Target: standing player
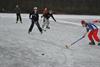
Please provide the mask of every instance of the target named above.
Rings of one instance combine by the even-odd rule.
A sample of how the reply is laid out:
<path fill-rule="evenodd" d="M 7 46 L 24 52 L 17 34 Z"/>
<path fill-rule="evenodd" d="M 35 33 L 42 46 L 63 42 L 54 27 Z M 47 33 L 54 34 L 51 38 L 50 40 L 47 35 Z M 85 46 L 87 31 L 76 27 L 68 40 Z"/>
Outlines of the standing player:
<path fill-rule="evenodd" d="M 42 14 L 41 19 L 43 17 L 43 23 L 42 28 L 44 29 L 45 26 L 47 29 L 50 29 L 49 24 L 50 24 L 49 19 L 51 16 L 56 23 L 55 17 L 54 19 L 52 10 L 49 11 L 46 7 L 43 12 L 43 15 Z"/>
<path fill-rule="evenodd" d="M 90 45 L 95 45 L 95 41 L 97 41 L 99 46 L 100 46 L 100 40 L 97 34 L 98 34 L 98 27 L 92 23 L 87 23 L 86 21 L 82 20 L 81 22 L 82 26 L 86 28 L 87 30 L 88 31 L 84 34 L 84 38 L 88 32 L 88 37 L 90 41 L 89 44 Z"/>
<path fill-rule="evenodd" d="M 19 19 L 22 24 L 21 12 L 21 11 L 18 5 L 16 5 L 16 13 L 17 19 L 16 17 L 16 22 L 17 24 Z"/>
<path fill-rule="evenodd" d="M 31 21 L 31 25 L 28 31 L 29 35 L 32 30 L 34 26 L 34 24 L 36 24 L 38 28 L 42 35 L 42 27 L 41 29 L 40 25 L 38 21 L 39 21 L 39 16 L 38 12 L 37 7 L 34 7 L 32 12 L 29 14 L 29 18 L 30 18 L 32 22 Z"/>

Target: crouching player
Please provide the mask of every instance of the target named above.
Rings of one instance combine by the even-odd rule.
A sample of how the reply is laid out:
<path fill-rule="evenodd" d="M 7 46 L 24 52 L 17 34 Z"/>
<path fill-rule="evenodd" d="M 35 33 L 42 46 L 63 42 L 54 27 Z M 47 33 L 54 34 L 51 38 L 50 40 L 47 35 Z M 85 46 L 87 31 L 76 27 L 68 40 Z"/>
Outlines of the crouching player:
<path fill-rule="evenodd" d="M 84 38 L 88 32 L 88 37 L 90 41 L 89 44 L 90 45 L 95 45 L 95 41 L 99 42 L 98 43 L 98 46 L 100 46 L 100 40 L 97 34 L 98 34 L 98 28 L 95 24 L 91 23 L 87 23 L 86 21 L 82 20 L 81 22 L 82 26 L 86 28 L 87 30 L 88 31 L 84 34 Z"/>

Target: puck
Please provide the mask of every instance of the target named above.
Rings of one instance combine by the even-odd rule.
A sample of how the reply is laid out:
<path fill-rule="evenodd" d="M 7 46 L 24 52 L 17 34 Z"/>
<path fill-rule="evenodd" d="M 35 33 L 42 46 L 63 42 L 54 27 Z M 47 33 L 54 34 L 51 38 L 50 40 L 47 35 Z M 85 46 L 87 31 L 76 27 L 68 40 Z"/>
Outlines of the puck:
<path fill-rule="evenodd" d="M 43 52 L 41 55 L 45 55 Z"/>

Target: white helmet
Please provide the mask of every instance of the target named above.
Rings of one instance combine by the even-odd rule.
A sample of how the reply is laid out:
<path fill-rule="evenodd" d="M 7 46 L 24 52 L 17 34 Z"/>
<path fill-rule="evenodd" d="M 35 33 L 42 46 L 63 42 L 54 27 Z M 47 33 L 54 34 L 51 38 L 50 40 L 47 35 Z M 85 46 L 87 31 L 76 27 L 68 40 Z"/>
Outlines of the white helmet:
<path fill-rule="evenodd" d="M 19 6 L 20 5 L 16 5 L 17 9 Z"/>
<path fill-rule="evenodd" d="M 34 10 L 37 10 L 37 7 L 34 7 Z"/>

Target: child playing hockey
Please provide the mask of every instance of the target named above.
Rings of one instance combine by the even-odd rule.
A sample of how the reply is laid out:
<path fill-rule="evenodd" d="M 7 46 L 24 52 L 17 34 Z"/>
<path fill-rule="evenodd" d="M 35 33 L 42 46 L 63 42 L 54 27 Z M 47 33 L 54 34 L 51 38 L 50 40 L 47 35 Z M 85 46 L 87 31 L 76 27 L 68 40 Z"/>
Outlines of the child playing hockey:
<path fill-rule="evenodd" d="M 30 35 L 30 33 L 32 30 L 34 26 L 34 24 L 36 24 L 38 28 L 42 35 L 42 27 L 41 29 L 40 25 L 38 21 L 39 21 L 39 16 L 38 12 L 37 7 L 34 7 L 32 12 L 30 13 L 29 18 L 30 18 L 32 22 L 31 21 L 31 25 L 28 32 Z"/>
<path fill-rule="evenodd" d="M 48 11 L 48 9 L 46 7 L 43 12 L 43 15 L 42 14 L 41 19 L 43 17 L 43 23 L 42 27 L 44 30 L 45 25 L 47 29 L 50 29 L 49 24 L 50 24 L 49 19 L 51 16 L 56 23 L 55 17 L 54 19 L 52 10 Z"/>
<path fill-rule="evenodd" d="M 96 42 L 97 40 L 99 47 L 100 45 L 100 40 L 98 36 L 97 37 L 98 31 L 98 27 L 92 23 L 87 23 L 86 21 L 82 20 L 81 23 L 83 27 L 86 27 L 87 31 L 84 35 L 84 38 L 88 32 L 88 37 L 90 41 L 89 44 L 90 45 L 95 45 L 94 39 Z"/>

